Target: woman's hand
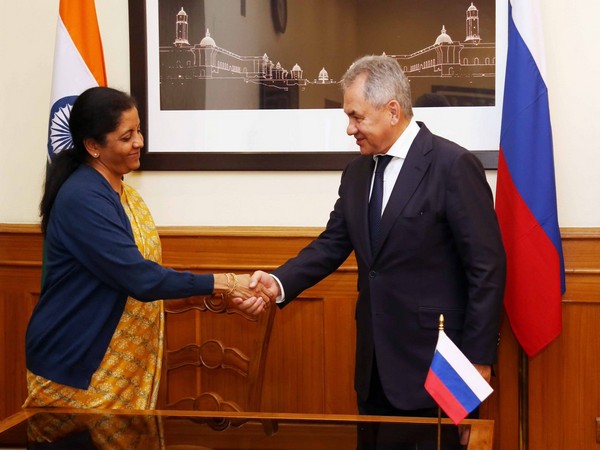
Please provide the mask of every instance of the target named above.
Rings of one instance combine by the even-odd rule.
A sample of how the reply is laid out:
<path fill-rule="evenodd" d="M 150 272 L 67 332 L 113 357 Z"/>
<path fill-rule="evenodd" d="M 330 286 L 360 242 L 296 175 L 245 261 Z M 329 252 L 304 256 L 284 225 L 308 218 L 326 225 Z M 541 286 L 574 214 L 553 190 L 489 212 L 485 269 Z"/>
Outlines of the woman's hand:
<path fill-rule="evenodd" d="M 214 291 L 225 294 L 229 301 L 244 313 L 253 315 L 257 315 L 263 312 L 270 307 L 271 302 L 276 301 L 271 289 L 267 289 L 262 283 L 253 283 L 253 288 L 250 288 L 251 278 L 249 274 L 238 275 L 230 273 L 215 275 L 215 287 Z"/>

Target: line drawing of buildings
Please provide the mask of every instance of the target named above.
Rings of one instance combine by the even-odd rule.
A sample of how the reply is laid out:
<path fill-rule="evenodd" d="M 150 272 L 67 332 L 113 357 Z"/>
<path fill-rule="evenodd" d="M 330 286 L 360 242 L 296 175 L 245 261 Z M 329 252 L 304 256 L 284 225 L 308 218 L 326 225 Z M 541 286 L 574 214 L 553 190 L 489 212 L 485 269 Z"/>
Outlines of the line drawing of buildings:
<path fill-rule="evenodd" d="M 432 45 L 408 55 L 387 55 L 397 60 L 409 78 L 414 77 L 432 76 L 445 77 L 495 77 L 495 42 L 482 42 L 480 35 L 479 22 L 479 12 L 472 1 L 466 12 L 466 35 L 464 41 L 457 41 L 452 39 L 443 24 L 440 34 Z"/>
<path fill-rule="evenodd" d="M 188 16 L 182 7 L 176 17 L 176 37 L 172 46 L 160 46 L 161 79 L 229 79 L 264 85 L 287 91 L 290 86 L 300 86 L 304 87 L 311 84 L 336 84 L 330 77 L 324 66 L 314 80 L 305 79 L 301 66 L 296 64 L 289 70 L 283 67 L 279 62 L 274 63 L 266 53 L 261 56 L 246 56 L 238 55 L 229 50 L 219 47 L 207 28 L 204 38 L 197 44 L 190 44 L 188 38 Z"/>
<path fill-rule="evenodd" d="M 296 63 L 291 69 L 282 66 L 279 62 L 275 62 L 265 53 L 261 56 L 249 56 L 239 55 L 228 49 L 219 47 L 208 29 L 199 43 L 195 44 L 189 42 L 189 34 L 190 18 L 182 6 L 175 19 L 175 38 L 171 45 L 159 46 L 160 64 L 160 81 L 173 84 L 193 80 L 218 80 L 251 83 L 287 92 L 291 89 L 303 90 L 313 87 L 340 83 L 332 78 L 324 66 L 313 80 L 306 77 L 300 64 Z M 452 39 L 449 30 L 442 24 L 440 33 L 431 45 L 408 54 L 382 53 L 397 60 L 413 85 L 420 79 L 438 79 L 450 89 L 450 95 L 469 97 L 487 96 L 492 105 L 495 100 L 493 85 L 496 64 L 495 41 L 483 42 L 480 32 L 479 11 L 472 1 L 466 11 L 465 24 L 465 39 L 461 41 Z M 486 85 L 492 88 L 457 87 L 456 80 L 461 78 L 487 80 Z"/>

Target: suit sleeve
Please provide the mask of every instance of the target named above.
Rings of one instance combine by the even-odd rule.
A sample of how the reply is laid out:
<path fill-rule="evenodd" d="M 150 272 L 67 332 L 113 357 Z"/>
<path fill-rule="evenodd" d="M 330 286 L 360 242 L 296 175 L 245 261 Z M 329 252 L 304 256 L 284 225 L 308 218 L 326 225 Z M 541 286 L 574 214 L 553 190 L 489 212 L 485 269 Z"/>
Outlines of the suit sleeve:
<path fill-rule="evenodd" d="M 127 219 L 124 212 L 106 192 L 93 191 L 83 195 L 70 195 L 62 200 L 60 205 L 55 205 L 52 212 L 56 217 L 57 225 L 55 229 L 67 251 L 87 270 L 93 273 L 106 284 L 141 301 L 148 301 L 211 294 L 214 286 L 213 275 L 200 275 L 189 272 L 181 272 L 166 268 L 152 261 L 145 259 L 139 251 L 132 235 L 126 224 Z"/>
<path fill-rule="evenodd" d="M 344 210 L 344 184 L 345 170 L 339 190 L 339 197 L 330 216 L 325 230 L 314 240 L 299 252 L 297 256 L 289 260 L 272 273 L 282 282 L 286 296 L 285 301 L 277 306 L 283 307 L 295 298 L 304 290 L 314 285 L 335 271 L 348 257 L 353 249 L 348 232 Z"/>
<path fill-rule="evenodd" d="M 461 349 L 470 361 L 477 364 L 491 364 L 495 362 L 498 338 L 498 332 L 503 299 L 506 271 L 506 259 L 496 214 L 494 210 L 492 194 L 480 162 L 472 153 L 466 152 L 457 158 L 450 171 L 447 195 L 447 216 L 464 268 L 468 282 L 468 298 Z"/>

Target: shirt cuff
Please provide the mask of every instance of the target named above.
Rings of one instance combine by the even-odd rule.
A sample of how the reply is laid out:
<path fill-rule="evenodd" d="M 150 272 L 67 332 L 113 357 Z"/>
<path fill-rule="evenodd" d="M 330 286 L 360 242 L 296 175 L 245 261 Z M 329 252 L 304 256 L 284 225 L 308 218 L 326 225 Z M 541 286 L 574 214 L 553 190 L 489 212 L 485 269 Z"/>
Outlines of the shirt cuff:
<path fill-rule="evenodd" d="M 271 274 L 270 275 L 277 283 L 279 287 L 281 293 L 282 294 L 277 297 L 276 298 L 276 303 L 282 303 L 285 299 L 285 294 L 283 286 L 280 280 L 275 276 Z"/>

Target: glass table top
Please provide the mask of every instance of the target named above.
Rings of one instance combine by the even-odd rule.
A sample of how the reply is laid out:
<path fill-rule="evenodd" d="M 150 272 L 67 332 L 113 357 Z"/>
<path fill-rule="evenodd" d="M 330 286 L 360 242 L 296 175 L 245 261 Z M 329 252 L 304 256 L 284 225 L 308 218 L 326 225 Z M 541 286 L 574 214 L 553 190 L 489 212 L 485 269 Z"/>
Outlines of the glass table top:
<path fill-rule="evenodd" d="M 127 411 L 59 412 L 52 410 L 38 410 L 25 413 L 22 418 L 0 433 L 0 449 L 148 449 L 197 450 L 214 449 L 437 449 L 438 425 L 435 419 L 419 419 L 379 418 L 360 416 L 321 416 L 276 414 L 236 415 L 183 414 L 162 412 L 136 413 Z M 439 426 L 441 449 L 485 448 L 471 445 L 460 446 L 457 426 L 446 422 Z"/>

